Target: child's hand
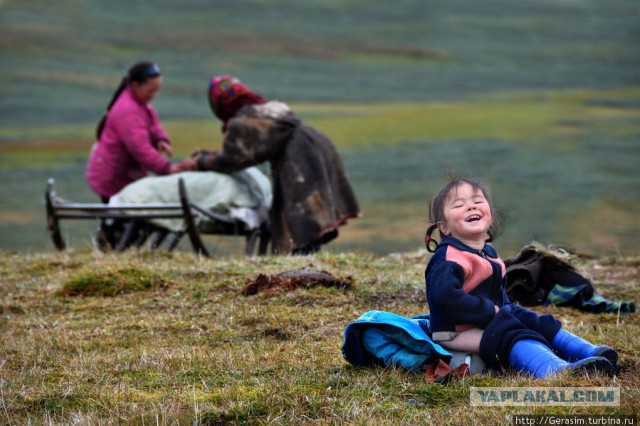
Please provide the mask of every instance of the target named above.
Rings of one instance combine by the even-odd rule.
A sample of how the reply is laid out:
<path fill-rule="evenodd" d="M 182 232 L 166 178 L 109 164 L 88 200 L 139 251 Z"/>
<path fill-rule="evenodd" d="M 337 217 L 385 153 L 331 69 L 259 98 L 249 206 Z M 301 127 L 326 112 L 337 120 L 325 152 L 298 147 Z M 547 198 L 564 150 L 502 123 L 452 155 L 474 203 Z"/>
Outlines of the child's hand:
<path fill-rule="evenodd" d="M 494 305 L 496 315 L 500 310 L 500 308 L 496 305 Z"/>

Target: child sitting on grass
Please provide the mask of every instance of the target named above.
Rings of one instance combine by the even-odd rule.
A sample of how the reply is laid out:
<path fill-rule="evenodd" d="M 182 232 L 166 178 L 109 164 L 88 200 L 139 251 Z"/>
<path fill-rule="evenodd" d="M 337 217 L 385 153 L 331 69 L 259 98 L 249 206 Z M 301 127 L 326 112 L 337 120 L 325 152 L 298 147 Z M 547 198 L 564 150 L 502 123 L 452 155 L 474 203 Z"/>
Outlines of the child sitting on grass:
<path fill-rule="evenodd" d="M 490 245 L 492 229 L 496 223 L 494 209 L 487 189 L 480 181 L 461 179 L 449 183 L 437 194 L 430 207 L 430 225 L 424 239 L 428 250 L 434 253 L 425 271 L 426 294 L 431 316 L 432 340 L 448 349 L 480 355 L 487 366 L 497 368 L 507 365 L 540 379 L 563 370 L 601 372 L 614 375 L 617 368 L 618 353 L 608 346 L 595 346 L 561 328 L 561 323 L 550 314 L 540 315 L 511 303 L 505 293 L 506 279 L 504 263 Z M 443 239 L 438 243 L 431 236 L 436 228 Z"/>

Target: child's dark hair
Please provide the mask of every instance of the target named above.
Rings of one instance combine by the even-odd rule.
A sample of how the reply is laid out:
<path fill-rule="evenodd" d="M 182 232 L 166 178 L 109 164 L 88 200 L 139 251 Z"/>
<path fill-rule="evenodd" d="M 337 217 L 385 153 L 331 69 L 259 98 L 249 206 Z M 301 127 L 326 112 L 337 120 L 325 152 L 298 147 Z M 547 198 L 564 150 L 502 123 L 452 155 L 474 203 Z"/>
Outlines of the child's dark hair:
<path fill-rule="evenodd" d="M 99 122 L 96 128 L 96 140 L 99 140 L 106 121 L 107 116 L 111 108 L 125 88 L 132 82 L 136 82 L 141 84 L 152 78 L 160 76 L 160 69 L 155 63 L 147 61 L 139 61 L 133 65 L 122 79 L 119 85 L 113 94 L 109 104 Z"/>
<path fill-rule="evenodd" d="M 489 190 L 481 181 L 473 179 L 462 178 L 453 180 L 443 187 L 433 199 L 430 203 L 429 208 L 429 223 L 431 224 L 427 229 L 425 235 L 425 245 L 428 251 L 433 253 L 437 248 L 439 242 L 432 238 L 432 234 L 438 227 L 437 223 L 445 219 L 444 214 L 444 209 L 445 203 L 451 192 L 463 184 L 469 184 L 476 191 L 482 192 L 489 205 L 493 220 L 491 227 L 488 232 L 489 238 L 485 241 L 490 243 L 493 239 L 493 235 L 497 229 L 498 225 L 498 219 L 491 199 Z"/>

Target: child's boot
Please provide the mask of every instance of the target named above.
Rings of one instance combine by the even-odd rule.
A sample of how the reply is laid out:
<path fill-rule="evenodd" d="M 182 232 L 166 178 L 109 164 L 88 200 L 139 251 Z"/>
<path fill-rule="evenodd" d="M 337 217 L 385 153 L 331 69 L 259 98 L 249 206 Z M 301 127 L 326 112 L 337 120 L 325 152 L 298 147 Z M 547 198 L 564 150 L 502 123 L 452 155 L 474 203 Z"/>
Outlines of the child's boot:
<path fill-rule="evenodd" d="M 551 347 L 559 356 L 567 361 L 572 362 L 591 357 L 603 357 L 609 360 L 612 365 L 616 367 L 618 360 L 618 353 L 611 347 L 604 345 L 596 346 L 581 338 L 565 330 L 560 329 L 551 342 Z"/>
<path fill-rule="evenodd" d="M 518 371 L 530 374 L 537 378 L 542 378 L 549 376 L 566 369 L 575 372 L 581 371 L 611 373 L 613 367 L 609 360 L 603 357 L 589 357 L 570 363 L 558 357 L 551 349 L 541 342 L 534 340 L 525 339 L 517 341 L 511 349 L 509 356 L 509 364 Z"/>

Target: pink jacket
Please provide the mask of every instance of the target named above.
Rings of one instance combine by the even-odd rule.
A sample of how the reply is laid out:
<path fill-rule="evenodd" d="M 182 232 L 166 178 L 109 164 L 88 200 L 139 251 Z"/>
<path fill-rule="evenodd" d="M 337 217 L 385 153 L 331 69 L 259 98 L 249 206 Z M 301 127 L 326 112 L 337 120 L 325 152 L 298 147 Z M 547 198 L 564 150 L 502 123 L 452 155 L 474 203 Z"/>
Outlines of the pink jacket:
<path fill-rule="evenodd" d="M 148 171 L 160 175 L 169 174 L 171 163 L 157 151 L 157 143 L 162 140 L 169 141 L 169 138 L 159 121 L 156 113 L 151 104 L 144 105 L 138 102 L 134 96 L 131 88 L 127 87 L 121 94 L 109 112 L 100 140 L 93 145 L 85 177 L 91 189 L 99 195 L 105 197 L 110 197 L 119 191 L 128 184 L 147 175 Z"/>

